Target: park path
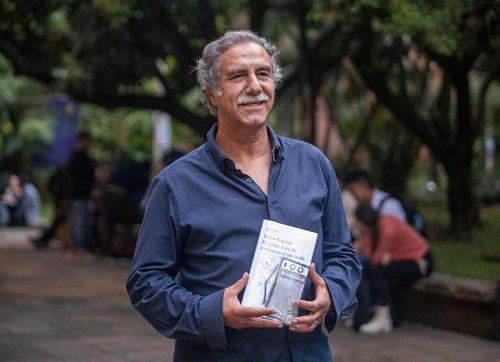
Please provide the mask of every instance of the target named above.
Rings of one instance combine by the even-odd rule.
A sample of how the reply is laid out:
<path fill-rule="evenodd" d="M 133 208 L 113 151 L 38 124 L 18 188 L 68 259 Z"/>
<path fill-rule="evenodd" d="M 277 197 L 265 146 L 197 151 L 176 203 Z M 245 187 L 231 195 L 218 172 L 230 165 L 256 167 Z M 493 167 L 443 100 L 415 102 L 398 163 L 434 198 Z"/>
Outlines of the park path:
<path fill-rule="evenodd" d="M 36 235 L 36 229 L 0 229 L 0 361 L 168 361 L 172 359 L 173 343 L 159 334 L 131 307 L 124 284 L 130 262 L 126 260 L 113 261 L 109 258 L 87 255 L 69 258 L 56 241 L 48 250 L 34 250 L 27 237 Z M 341 324 L 329 337 L 336 362 L 390 361 L 482 361 L 500 361 L 500 343 L 492 341 L 415 324 L 407 323 L 390 334 L 378 336 L 367 336 L 355 334 Z"/>

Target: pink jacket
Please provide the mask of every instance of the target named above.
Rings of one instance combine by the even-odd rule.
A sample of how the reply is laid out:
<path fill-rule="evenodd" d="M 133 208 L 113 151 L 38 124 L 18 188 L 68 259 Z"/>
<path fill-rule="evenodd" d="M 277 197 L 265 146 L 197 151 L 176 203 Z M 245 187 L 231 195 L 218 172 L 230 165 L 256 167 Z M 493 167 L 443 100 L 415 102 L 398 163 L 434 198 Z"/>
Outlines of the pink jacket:
<path fill-rule="evenodd" d="M 361 235 L 366 241 L 366 247 L 365 252 L 370 258 L 372 265 L 379 265 L 383 255 L 387 253 L 391 253 L 391 260 L 395 261 L 410 260 L 416 260 L 424 256 L 428 251 L 430 247 L 426 239 L 420 234 L 409 224 L 389 215 L 379 215 L 379 231 L 378 244 L 374 253 L 372 255 L 372 240 L 371 233 Z"/>

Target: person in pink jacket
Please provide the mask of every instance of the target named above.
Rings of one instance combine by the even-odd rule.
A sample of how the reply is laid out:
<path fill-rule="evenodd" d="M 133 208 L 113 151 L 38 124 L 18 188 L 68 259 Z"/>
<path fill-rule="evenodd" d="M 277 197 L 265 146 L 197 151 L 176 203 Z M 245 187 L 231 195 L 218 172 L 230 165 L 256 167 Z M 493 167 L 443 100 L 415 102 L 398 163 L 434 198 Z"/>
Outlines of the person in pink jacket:
<path fill-rule="evenodd" d="M 354 241 L 358 254 L 367 257 L 369 261 L 368 265 L 363 272 L 371 286 L 373 301 L 375 306 L 373 318 L 367 323 L 360 326 L 359 331 L 363 333 L 371 334 L 383 332 L 388 332 L 392 330 L 392 321 L 390 309 L 391 297 L 391 284 L 396 282 L 401 283 L 411 283 L 430 275 L 433 269 L 433 259 L 429 243 L 426 239 L 407 223 L 389 215 L 380 214 L 367 203 L 361 203 L 356 210 L 355 214 L 360 232 L 359 238 Z"/>

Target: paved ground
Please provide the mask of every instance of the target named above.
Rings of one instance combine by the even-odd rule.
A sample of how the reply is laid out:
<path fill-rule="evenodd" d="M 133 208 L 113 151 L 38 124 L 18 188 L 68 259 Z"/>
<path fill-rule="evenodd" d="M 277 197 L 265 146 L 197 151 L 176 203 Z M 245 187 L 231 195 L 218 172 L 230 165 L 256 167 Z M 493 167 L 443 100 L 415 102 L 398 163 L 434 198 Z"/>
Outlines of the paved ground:
<path fill-rule="evenodd" d="M 36 251 L 28 244 L 26 230 L 0 229 L 0 361 L 171 361 L 173 343 L 152 329 L 130 305 L 123 285 L 128 271 L 128 261 L 113 262 L 106 258 L 99 258 L 92 256 L 68 257 L 57 244 L 45 251 Z M 406 324 L 392 333 L 379 336 L 367 336 L 355 334 L 341 325 L 329 336 L 336 362 L 357 361 L 500 361 L 500 343 L 414 324 Z"/>

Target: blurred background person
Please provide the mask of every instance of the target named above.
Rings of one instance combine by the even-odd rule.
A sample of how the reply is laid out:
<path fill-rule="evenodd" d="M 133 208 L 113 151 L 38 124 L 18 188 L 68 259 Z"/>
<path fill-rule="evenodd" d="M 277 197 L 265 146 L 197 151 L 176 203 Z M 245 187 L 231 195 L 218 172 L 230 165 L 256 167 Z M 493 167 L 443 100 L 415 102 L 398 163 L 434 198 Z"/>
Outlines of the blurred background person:
<path fill-rule="evenodd" d="M 89 223 L 90 232 L 89 239 L 89 251 L 93 253 L 105 255 L 108 254 L 107 244 L 103 240 L 100 229 L 101 225 L 102 199 L 104 190 L 110 179 L 113 171 L 113 165 L 111 161 L 105 161 L 100 163 L 95 172 L 95 182 L 92 189 L 89 207 L 90 220 Z"/>
<path fill-rule="evenodd" d="M 381 214 L 386 214 L 391 215 L 403 221 L 406 221 L 406 213 L 403 206 L 400 201 L 393 197 L 388 193 L 379 189 L 374 187 L 371 175 L 365 169 L 359 168 L 354 168 L 345 173 L 343 180 L 344 184 L 347 189 L 357 201 L 359 203 L 369 203 L 373 209 L 378 211 Z"/>
<path fill-rule="evenodd" d="M 121 154 L 111 166 L 110 173 L 107 181 L 100 184 L 100 209 L 98 225 L 99 225 L 99 236 L 101 244 L 105 253 L 115 258 L 132 257 L 135 241 L 135 233 L 136 225 L 140 224 L 142 217 L 141 201 L 143 198 L 147 188 L 149 180 L 149 172 L 150 166 L 148 162 L 138 162 L 125 155 Z"/>
<path fill-rule="evenodd" d="M 8 179 L 7 186 L 3 192 L 1 199 L 5 209 L 7 210 L 7 215 L 8 216 L 4 217 L 6 227 L 9 226 L 21 224 L 24 220 L 22 220 L 22 216 L 20 212 L 21 198 L 23 195 L 23 188 L 21 184 L 21 180 L 17 174 L 11 174 Z"/>
<path fill-rule="evenodd" d="M 80 131 L 77 135 L 77 139 L 75 148 L 69 157 L 66 168 L 68 179 L 68 197 L 69 201 L 68 218 L 70 242 L 69 250 L 72 255 L 88 249 L 89 223 L 89 202 L 91 193 L 94 183 L 94 176 L 95 166 L 88 153 L 88 149 L 90 144 L 90 133 L 86 131 Z"/>
<path fill-rule="evenodd" d="M 427 277 L 432 273 L 434 264 L 433 258 L 429 244 L 425 238 L 407 223 L 393 216 L 380 214 L 373 209 L 369 203 L 360 203 L 355 213 L 361 236 L 356 240 L 355 245 L 359 254 L 366 256 L 368 262 L 364 266 L 363 275 L 365 286 L 369 285 L 368 289 L 372 294 L 370 298 L 374 305 L 373 318 L 358 328 L 361 333 L 372 334 L 391 331 L 393 327 L 393 322 L 390 309 L 393 298 L 391 294 L 391 284 L 410 284 L 422 278 Z M 363 292 L 358 298 L 364 298 L 369 297 Z M 359 300 L 360 304 L 365 304 L 366 300 Z"/>
<path fill-rule="evenodd" d="M 3 205 L 3 209 L 6 210 L 5 216 L 2 217 L 4 221 L 4 225 L 7 226 L 15 225 L 20 222 L 17 210 L 20 204 L 20 202 L 23 192 L 19 176 L 15 174 L 11 174 L 8 178 L 8 182 L 6 187 L 3 192 L 1 199 Z"/>
<path fill-rule="evenodd" d="M 16 174 L 11 174 L 8 179 L 8 184 L 1 197 L 1 201 L 3 205 L 2 210 L 2 223 L 7 226 L 37 226 L 39 223 L 41 207 L 41 199 L 40 194 L 37 188 L 29 179 L 27 175 L 20 176 Z M 6 210 L 8 214 L 4 214 Z"/>
<path fill-rule="evenodd" d="M 346 202 L 345 207 L 351 210 L 353 217 L 359 204 L 364 203 L 368 204 L 380 214 L 390 215 L 402 221 L 406 221 L 406 214 L 403 205 L 396 199 L 392 197 L 386 192 L 374 187 L 373 181 L 369 172 L 362 168 L 350 168 L 344 175 L 342 179 L 344 188 L 343 198 Z M 364 275 L 369 268 L 370 264 L 368 255 L 365 255 L 361 240 L 359 233 L 358 223 L 355 217 L 350 219 L 350 224 L 351 234 L 358 258 L 363 266 L 363 275 L 357 291 L 358 306 L 348 323 L 357 331 L 361 325 L 367 323 L 371 317 L 371 308 L 373 304 L 372 297 L 370 290 L 371 286 L 367 279 Z M 399 318 L 395 310 L 394 320 L 399 324 Z M 354 198 L 355 202 L 349 199 Z"/>
<path fill-rule="evenodd" d="M 47 189 L 50 194 L 51 195 L 54 207 L 54 215 L 49 227 L 45 228 L 40 237 L 31 240 L 37 249 L 46 248 L 51 240 L 54 238 L 59 227 L 60 227 L 65 223 L 68 210 L 68 201 L 69 189 L 66 165 L 63 165 L 56 168 L 49 177 L 47 184 Z"/>
<path fill-rule="evenodd" d="M 24 220 L 24 225 L 29 226 L 40 226 L 41 206 L 41 197 L 38 189 L 28 175 L 23 172 L 20 177 L 21 181 L 21 185 L 23 193 L 21 199 L 20 206 L 21 210 Z"/>

